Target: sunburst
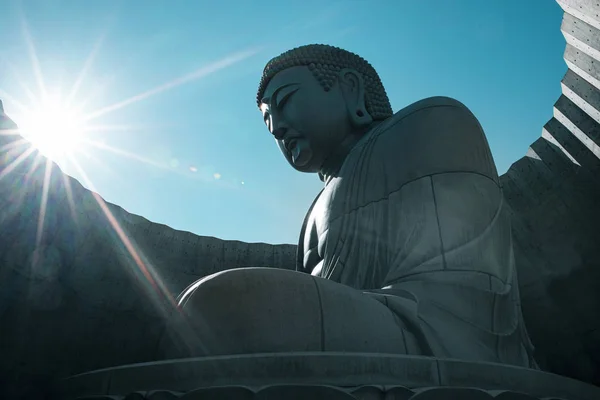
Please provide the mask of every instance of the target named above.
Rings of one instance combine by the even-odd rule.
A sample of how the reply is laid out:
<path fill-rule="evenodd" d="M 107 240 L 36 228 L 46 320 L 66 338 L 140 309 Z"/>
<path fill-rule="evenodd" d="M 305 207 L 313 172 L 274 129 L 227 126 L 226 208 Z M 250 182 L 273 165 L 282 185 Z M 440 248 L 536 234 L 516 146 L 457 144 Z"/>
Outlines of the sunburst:
<path fill-rule="evenodd" d="M 27 104 L 0 87 L 0 99 L 4 100 L 8 111 L 14 110 L 13 117 L 19 126 L 16 130 L 0 106 L 0 135 L 5 136 L 17 135 L 17 139 L 7 144 L 5 139 L 0 145 L 0 159 L 9 161 L 9 165 L 1 165 L 0 180 L 13 173 L 22 170 L 19 165 L 30 161 L 30 156 L 37 149 L 39 153 L 29 167 L 29 173 L 41 166 L 45 166 L 43 185 L 36 239 L 36 251 L 44 241 L 44 223 L 53 171 L 54 162 L 71 164 L 79 174 L 86 186 L 94 192 L 95 188 L 78 159 L 78 154 L 86 154 L 86 146 L 109 152 L 157 167 L 163 167 L 162 163 L 156 162 L 141 155 L 125 151 L 88 137 L 88 132 L 110 130 L 110 125 L 93 125 L 91 121 L 96 121 L 110 113 L 174 88 L 205 77 L 244 60 L 258 53 L 260 49 L 250 49 L 235 53 L 186 75 L 169 81 L 163 84 L 90 112 L 83 112 L 81 108 L 75 109 L 70 105 L 86 103 L 76 99 L 77 93 L 89 70 L 95 56 L 99 50 L 99 42 L 93 48 L 71 90 L 66 98 L 48 91 L 48 84 L 54 83 L 45 81 L 31 35 L 23 18 L 22 23 L 24 40 L 27 45 L 34 77 L 33 83 L 37 86 L 38 92 L 32 91 L 29 84 L 18 78 L 18 85 L 31 103 Z M 132 262 L 146 278 L 150 287 L 174 304 L 174 300 L 158 275 L 147 261 L 140 249 L 136 248 L 100 196 L 93 193 L 95 199 L 119 239 L 130 254 Z M 68 180 L 65 175 L 65 188 L 73 216 L 75 216 L 73 198 Z M 18 136 L 19 134 L 29 141 L 30 145 Z M 123 130 L 122 125 L 116 130 Z"/>
<path fill-rule="evenodd" d="M 58 96 L 47 97 L 41 101 L 39 106 L 32 109 L 20 117 L 21 121 L 19 125 L 20 131 L 24 138 L 28 139 L 35 148 L 39 150 L 41 154 L 52 160 L 57 161 L 76 152 L 82 144 L 83 140 L 83 136 L 87 128 L 86 124 L 83 120 L 83 116 L 77 111 L 69 108 L 67 104 Z"/>

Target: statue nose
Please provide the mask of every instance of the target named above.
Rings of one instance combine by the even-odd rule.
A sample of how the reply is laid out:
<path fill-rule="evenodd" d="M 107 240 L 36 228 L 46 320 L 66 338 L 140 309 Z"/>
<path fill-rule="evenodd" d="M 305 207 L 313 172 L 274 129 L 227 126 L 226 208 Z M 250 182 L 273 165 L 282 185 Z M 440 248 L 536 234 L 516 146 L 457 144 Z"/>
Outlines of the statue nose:
<path fill-rule="evenodd" d="M 278 127 L 272 133 L 277 140 L 282 140 L 284 137 L 288 129 L 287 127 Z"/>

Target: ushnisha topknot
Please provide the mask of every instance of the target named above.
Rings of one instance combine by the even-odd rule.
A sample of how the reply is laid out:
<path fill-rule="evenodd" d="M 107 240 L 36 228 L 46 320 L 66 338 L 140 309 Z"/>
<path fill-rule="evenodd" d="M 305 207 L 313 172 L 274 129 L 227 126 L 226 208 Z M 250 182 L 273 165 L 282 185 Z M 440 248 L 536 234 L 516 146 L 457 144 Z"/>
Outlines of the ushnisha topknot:
<path fill-rule="evenodd" d="M 325 91 L 329 91 L 337 78 L 339 71 L 345 68 L 354 69 L 362 75 L 365 87 L 365 104 L 367 110 L 374 120 L 382 120 L 394 115 L 384 87 L 377 73 L 370 63 L 358 55 L 334 46 L 319 44 L 311 44 L 289 50 L 270 60 L 265 67 L 257 92 L 257 103 L 259 107 L 265 90 L 270 80 L 278 73 L 288 68 L 299 66 L 307 66 L 313 74 Z"/>

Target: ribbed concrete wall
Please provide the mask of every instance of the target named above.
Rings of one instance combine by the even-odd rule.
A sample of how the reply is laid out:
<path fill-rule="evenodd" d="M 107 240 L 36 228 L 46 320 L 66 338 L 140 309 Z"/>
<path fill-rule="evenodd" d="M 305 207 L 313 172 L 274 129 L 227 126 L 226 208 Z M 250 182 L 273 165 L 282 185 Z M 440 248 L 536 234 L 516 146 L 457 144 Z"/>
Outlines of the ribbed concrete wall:
<path fill-rule="evenodd" d="M 565 12 L 561 28 L 567 43 L 564 58 L 569 68 L 561 83 L 563 93 L 554 105 L 553 118 L 544 125 L 541 137 L 532 144 L 526 156 L 514 163 L 506 174 L 501 177 L 506 197 L 513 211 L 513 229 L 524 316 L 541 365 L 551 371 L 600 385 L 600 232 L 600 94 L 600 2 L 588 0 L 557 0 Z"/>

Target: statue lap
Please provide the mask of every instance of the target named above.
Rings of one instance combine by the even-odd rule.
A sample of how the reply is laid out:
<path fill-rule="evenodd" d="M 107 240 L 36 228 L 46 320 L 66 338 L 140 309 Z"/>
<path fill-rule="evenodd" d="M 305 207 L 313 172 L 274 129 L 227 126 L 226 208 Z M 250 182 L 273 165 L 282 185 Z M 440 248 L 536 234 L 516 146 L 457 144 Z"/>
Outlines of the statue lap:
<path fill-rule="evenodd" d="M 300 272 L 270 268 L 245 268 L 229 270 L 209 276 L 192 285 L 182 293 L 180 303 L 182 314 L 173 327 L 177 333 L 178 350 L 168 356 L 195 356 L 273 352 L 314 351 L 335 351 L 419 354 L 419 348 L 408 348 L 405 335 L 412 336 L 385 304 L 385 299 L 366 296 L 361 292 L 342 284 Z"/>

